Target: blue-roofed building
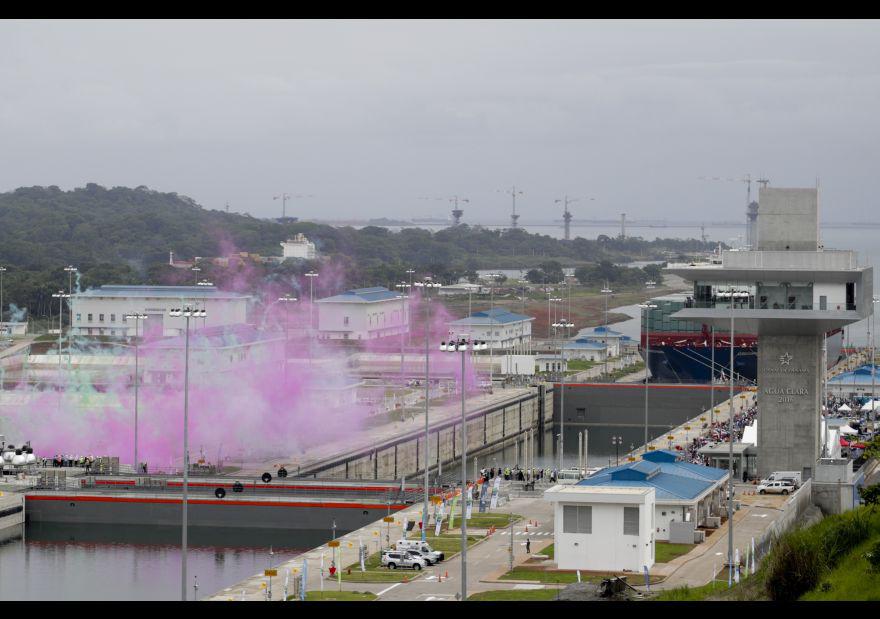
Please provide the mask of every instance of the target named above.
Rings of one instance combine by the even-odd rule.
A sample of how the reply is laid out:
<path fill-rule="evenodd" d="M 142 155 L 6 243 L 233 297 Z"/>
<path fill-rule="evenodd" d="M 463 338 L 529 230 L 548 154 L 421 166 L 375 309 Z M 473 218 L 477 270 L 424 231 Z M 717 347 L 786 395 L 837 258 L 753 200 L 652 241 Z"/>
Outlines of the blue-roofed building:
<path fill-rule="evenodd" d="M 449 337 L 456 337 L 462 335 L 468 335 L 473 339 L 485 341 L 493 349 L 515 349 L 525 352 L 530 348 L 531 338 L 531 323 L 535 318 L 512 312 L 503 308 L 494 308 L 489 310 L 478 311 L 467 317 L 448 323 Z"/>
<path fill-rule="evenodd" d="M 607 344 L 608 353 L 610 357 L 618 357 L 621 353 L 621 342 L 630 339 L 622 333 L 603 326 L 598 326 L 588 330 L 582 330 L 578 335 L 578 341 L 586 341 Z"/>
<path fill-rule="evenodd" d="M 382 287 L 350 289 L 340 294 L 318 300 L 318 335 L 319 339 L 340 340 L 367 340 L 403 334 L 409 330 L 410 318 L 409 304 L 403 295 Z"/>
<path fill-rule="evenodd" d="M 169 316 L 169 310 L 189 305 L 206 311 L 206 316 L 196 320 L 196 326 L 204 328 L 246 324 L 250 296 L 234 292 L 220 290 L 212 285 L 178 286 L 121 285 L 103 285 L 71 296 L 72 334 L 84 336 L 134 336 L 137 327 L 139 334 L 150 333 L 156 336 L 175 336 L 183 333 L 186 318 Z M 136 327 L 134 321 L 124 319 L 126 314 L 145 314 L 148 318 Z"/>
<path fill-rule="evenodd" d="M 866 397 L 870 396 L 872 389 L 872 369 L 871 364 L 865 364 L 852 371 L 840 373 L 827 380 L 827 388 L 830 393 L 834 395 L 846 398 L 861 397 Z M 880 367 L 875 366 L 873 381 L 880 385 Z"/>
<path fill-rule="evenodd" d="M 605 344 L 599 341 L 594 341 L 583 338 L 575 339 L 577 340 L 564 342 L 562 346 L 563 355 L 566 360 L 580 360 L 601 362 L 605 360 L 607 350 Z"/>
<path fill-rule="evenodd" d="M 656 495 L 655 533 L 658 540 L 670 540 L 671 523 L 692 523 L 694 528 L 709 525 L 711 517 L 722 515 L 722 504 L 728 475 L 726 470 L 679 461 L 677 452 L 666 450 L 657 450 L 646 453 L 641 460 L 603 469 L 592 476 L 579 482 L 577 486 L 602 487 L 654 488 Z"/>

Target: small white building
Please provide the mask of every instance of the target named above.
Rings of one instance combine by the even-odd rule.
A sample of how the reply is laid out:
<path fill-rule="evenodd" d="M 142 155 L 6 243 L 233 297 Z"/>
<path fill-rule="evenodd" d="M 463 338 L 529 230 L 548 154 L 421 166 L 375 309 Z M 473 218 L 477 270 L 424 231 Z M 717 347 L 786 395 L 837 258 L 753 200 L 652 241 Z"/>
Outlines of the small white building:
<path fill-rule="evenodd" d="M 318 300 L 318 338 L 324 339 L 362 340 L 373 339 L 406 333 L 409 329 L 410 316 L 406 297 L 382 287 L 374 287 L 349 290 L 341 294 Z"/>
<path fill-rule="evenodd" d="M 583 331 L 578 334 L 578 342 L 583 341 L 596 342 L 605 344 L 607 341 L 608 355 L 611 357 L 618 357 L 621 353 L 621 339 L 626 337 L 622 333 L 603 326 L 599 326 L 587 331 Z"/>
<path fill-rule="evenodd" d="M 654 522 L 655 512 L 655 490 L 651 487 L 557 485 L 544 492 L 544 499 L 554 503 L 554 554 L 559 569 L 570 570 L 642 572 L 646 566 L 649 570 L 655 564 Z"/>
<path fill-rule="evenodd" d="M 567 370 L 567 359 L 562 358 L 559 354 L 554 354 L 541 354 L 535 355 L 535 364 L 538 372 L 559 372 Z"/>
<path fill-rule="evenodd" d="M 562 352 L 566 360 L 578 360 L 599 362 L 603 362 L 606 357 L 606 348 L 604 343 L 595 341 L 591 341 L 584 339 L 580 339 L 563 343 L 562 348 Z"/>
<path fill-rule="evenodd" d="M 290 258 L 297 259 L 313 260 L 317 258 L 316 245 L 308 239 L 304 234 L 298 233 L 292 238 L 280 243 L 283 250 L 283 258 L 286 259 Z"/>
<path fill-rule="evenodd" d="M 604 469 L 576 484 L 587 487 L 612 485 L 616 487 L 651 488 L 656 489 L 655 502 L 656 506 L 655 525 L 656 539 L 687 543 L 696 542 L 695 530 L 710 523 L 710 518 L 721 515 L 725 486 L 728 477 L 727 470 L 677 460 L 680 454 L 667 450 L 656 450 L 647 452 L 640 460 Z M 689 528 L 689 533 L 682 531 Z M 682 525 L 673 523 L 687 523 Z"/>
<path fill-rule="evenodd" d="M 0 322 L 0 335 L 11 336 L 19 336 L 28 334 L 27 333 L 28 322 Z"/>
<path fill-rule="evenodd" d="M 472 339 L 485 341 L 490 349 L 497 350 L 512 349 L 527 350 L 531 342 L 531 323 L 535 318 L 514 313 L 502 308 L 496 308 L 477 312 L 468 317 L 453 321 L 448 323 L 448 332 L 450 337 L 455 337 L 465 333 L 469 335 Z"/>
<path fill-rule="evenodd" d="M 476 295 L 483 294 L 485 291 L 484 287 L 478 284 L 472 284 L 468 282 L 460 282 L 458 284 L 443 286 L 438 289 L 438 295 L 443 296 Z"/>
<path fill-rule="evenodd" d="M 134 336 L 137 328 L 139 334 L 150 333 L 160 336 L 175 336 L 183 333 L 186 322 L 185 317 L 170 317 L 169 310 L 187 305 L 206 310 L 205 318 L 190 319 L 191 328 L 218 327 L 246 323 L 248 303 L 251 297 L 239 293 L 222 291 L 213 286 L 158 286 L 106 285 L 71 295 L 72 334 L 90 336 Z M 144 314 L 149 317 L 136 327 L 134 321 L 124 319 L 125 314 Z"/>

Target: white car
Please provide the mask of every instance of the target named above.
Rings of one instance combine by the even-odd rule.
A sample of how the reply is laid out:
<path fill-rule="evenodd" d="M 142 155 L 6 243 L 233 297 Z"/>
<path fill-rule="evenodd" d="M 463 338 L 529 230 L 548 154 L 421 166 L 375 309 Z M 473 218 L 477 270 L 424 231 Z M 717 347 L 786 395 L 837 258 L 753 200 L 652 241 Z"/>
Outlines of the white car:
<path fill-rule="evenodd" d="M 411 540 L 400 539 L 396 544 L 397 551 L 404 551 L 417 552 L 428 561 L 429 565 L 444 560 L 445 556 L 443 552 L 434 551 L 427 542 L 423 542 L 417 539 Z"/>
<path fill-rule="evenodd" d="M 760 495 L 769 494 L 778 494 L 787 495 L 795 491 L 795 486 L 787 481 L 774 481 L 764 480 L 757 488 Z"/>
<path fill-rule="evenodd" d="M 406 551 L 386 551 L 382 553 L 381 561 L 381 565 L 386 566 L 390 569 L 395 569 L 398 567 L 408 567 L 418 571 L 427 566 L 427 562 L 422 557 L 418 557 Z"/>

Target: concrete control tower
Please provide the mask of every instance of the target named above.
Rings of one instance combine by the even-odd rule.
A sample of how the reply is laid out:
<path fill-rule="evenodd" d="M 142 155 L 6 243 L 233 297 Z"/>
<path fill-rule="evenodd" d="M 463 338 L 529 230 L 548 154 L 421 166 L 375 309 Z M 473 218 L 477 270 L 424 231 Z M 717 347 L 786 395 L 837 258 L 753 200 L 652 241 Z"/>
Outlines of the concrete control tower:
<path fill-rule="evenodd" d="M 694 295 L 686 307 L 671 318 L 703 322 L 723 337 L 733 328 L 735 333 L 758 333 L 758 474 L 763 477 L 776 470 L 800 470 L 804 479 L 811 478 L 820 454 L 821 384 L 826 365 L 822 355 L 825 334 L 869 317 L 873 311 L 873 269 L 858 264 L 857 255 L 852 251 L 819 249 L 818 190 L 762 187 L 759 193 L 760 215 L 757 219 L 757 245 L 750 251 L 723 251 L 721 263 L 670 264 L 666 270 L 694 283 Z"/>

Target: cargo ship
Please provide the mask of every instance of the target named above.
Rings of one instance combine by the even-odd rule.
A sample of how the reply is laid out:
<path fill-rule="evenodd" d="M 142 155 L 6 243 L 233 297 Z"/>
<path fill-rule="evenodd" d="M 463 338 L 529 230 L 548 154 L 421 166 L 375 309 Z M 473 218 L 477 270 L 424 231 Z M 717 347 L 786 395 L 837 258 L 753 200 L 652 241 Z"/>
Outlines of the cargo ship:
<path fill-rule="evenodd" d="M 730 333 L 716 330 L 713 337 L 711 329 L 704 324 L 671 318 L 673 314 L 684 308 L 693 306 L 693 296 L 686 293 L 676 293 L 651 299 L 650 304 L 658 306 L 649 311 L 647 332 L 650 337 L 649 357 L 646 362 L 654 381 L 673 383 L 702 383 L 723 382 L 729 380 L 730 364 Z M 757 334 L 734 333 L 734 381 L 740 383 L 754 384 L 757 376 L 757 352 L 759 343 Z M 827 333 L 827 358 L 829 368 L 838 361 L 842 352 L 843 338 L 842 328 Z M 717 295 L 736 299 L 740 294 L 744 304 L 748 302 L 748 291 L 718 291 Z M 647 348 L 646 330 L 642 328 L 640 353 L 644 359 Z"/>

